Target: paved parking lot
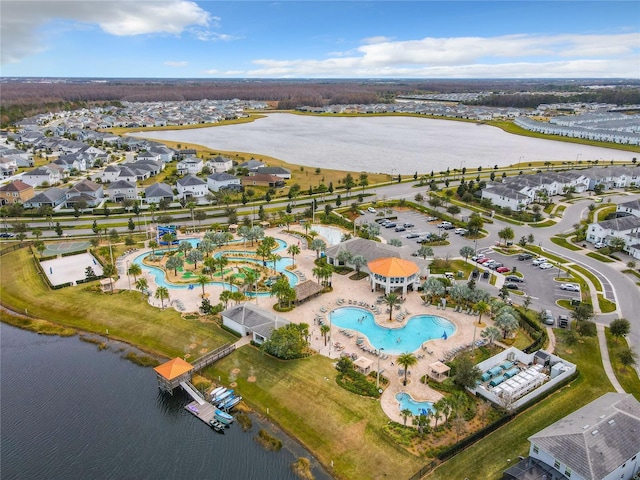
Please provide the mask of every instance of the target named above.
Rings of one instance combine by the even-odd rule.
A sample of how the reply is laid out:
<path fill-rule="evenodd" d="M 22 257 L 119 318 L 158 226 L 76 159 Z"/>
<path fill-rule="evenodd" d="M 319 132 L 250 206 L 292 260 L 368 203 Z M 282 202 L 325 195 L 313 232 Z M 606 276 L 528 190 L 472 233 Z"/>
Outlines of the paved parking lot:
<path fill-rule="evenodd" d="M 571 300 L 575 299 L 580 300 L 580 292 L 573 292 L 560 289 L 562 283 L 555 280 L 558 277 L 565 276 L 564 271 L 560 270 L 555 265 L 552 269 L 543 270 L 536 266 L 532 265 L 532 260 L 519 261 L 516 256 L 509 256 L 494 252 L 486 253 L 486 255 L 503 264 L 513 270 L 514 267 L 523 274 L 524 281 L 521 285 L 521 290 L 527 295 L 531 296 L 533 300 L 530 307 L 536 310 L 550 309 L 556 318 L 560 314 L 568 314 L 568 312 L 556 305 L 556 301 L 562 299 Z M 516 294 L 510 296 L 515 303 L 522 304 L 525 298 Z"/>

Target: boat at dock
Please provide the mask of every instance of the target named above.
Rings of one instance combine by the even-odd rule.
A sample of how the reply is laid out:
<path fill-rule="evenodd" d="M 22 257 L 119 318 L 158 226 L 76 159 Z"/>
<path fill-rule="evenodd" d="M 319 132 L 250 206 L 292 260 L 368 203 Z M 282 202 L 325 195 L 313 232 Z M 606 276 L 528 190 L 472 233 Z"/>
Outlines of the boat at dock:
<path fill-rule="evenodd" d="M 210 398 L 212 399 L 216 397 L 218 395 L 227 390 L 226 387 L 223 387 L 221 386 L 216 388 L 210 392 Z"/>
<path fill-rule="evenodd" d="M 223 405 L 219 406 L 220 409 L 227 411 L 231 410 L 234 407 L 242 400 L 242 397 L 238 396 L 239 397 L 235 397 L 228 401 L 223 404 Z"/>
<path fill-rule="evenodd" d="M 226 425 L 228 425 L 232 423 L 234 419 L 235 418 L 231 415 L 217 408 L 216 408 L 214 412 L 214 419 Z"/>
<path fill-rule="evenodd" d="M 224 433 L 226 426 L 225 424 L 215 419 L 212 419 L 209 423 L 212 429 L 219 433 Z"/>
<path fill-rule="evenodd" d="M 226 399 L 227 399 L 233 395 L 233 390 L 228 390 L 221 395 L 215 397 L 212 401 L 214 403 L 219 403 Z"/>

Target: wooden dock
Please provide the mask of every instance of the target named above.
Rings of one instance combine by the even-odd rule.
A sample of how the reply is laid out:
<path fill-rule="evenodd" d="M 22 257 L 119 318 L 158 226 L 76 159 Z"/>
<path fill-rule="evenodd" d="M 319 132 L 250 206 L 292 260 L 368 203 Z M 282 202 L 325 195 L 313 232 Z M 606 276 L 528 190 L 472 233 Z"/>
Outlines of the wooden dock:
<path fill-rule="evenodd" d="M 196 360 L 192 363 L 194 371 L 198 371 L 205 367 L 226 356 L 233 352 L 236 348 L 235 344 L 226 344 L 208 353 Z"/>
<path fill-rule="evenodd" d="M 210 402 L 206 402 L 202 405 L 198 404 L 195 400 L 186 406 L 185 409 L 192 414 L 210 426 L 210 421 L 214 419 L 214 413 L 216 409 Z"/>

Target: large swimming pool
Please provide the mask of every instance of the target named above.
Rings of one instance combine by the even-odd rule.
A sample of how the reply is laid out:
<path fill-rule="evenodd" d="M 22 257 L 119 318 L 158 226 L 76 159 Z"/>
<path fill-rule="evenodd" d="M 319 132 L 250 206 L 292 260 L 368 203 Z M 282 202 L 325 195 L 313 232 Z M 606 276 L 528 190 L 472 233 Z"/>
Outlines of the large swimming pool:
<path fill-rule="evenodd" d="M 402 328 L 386 328 L 379 325 L 375 322 L 373 314 L 369 311 L 355 307 L 342 307 L 330 311 L 330 318 L 332 325 L 345 329 L 353 330 L 361 333 L 366 336 L 372 346 L 376 349 L 384 348 L 385 353 L 398 354 L 417 351 L 426 340 L 448 337 L 455 332 L 456 328 L 454 324 L 448 320 L 438 316 L 425 314 L 412 316 Z"/>

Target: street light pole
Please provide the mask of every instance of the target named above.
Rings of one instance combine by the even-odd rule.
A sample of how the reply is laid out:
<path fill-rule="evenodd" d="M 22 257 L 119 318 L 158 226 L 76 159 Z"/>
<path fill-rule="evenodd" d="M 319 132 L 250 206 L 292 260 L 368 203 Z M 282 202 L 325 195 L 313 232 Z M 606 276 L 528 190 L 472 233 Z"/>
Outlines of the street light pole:
<path fill-rule="evenodd" d="M 377 352 L 378 356 L 377 367 L 376 386 L 376 389 L 380 388 L 379 387 L 380 366 L 380 360 L 381 352 L 385 349 L 381 347 Z"/>
<path fill-rule="evenodd" d="M 131 290 L 131 284 L 130 280 L 129 269 L 130 262 L 128 259 L 126 263 L 127 270 L 126 274 L 127 274 L 129 290 Z"/>

